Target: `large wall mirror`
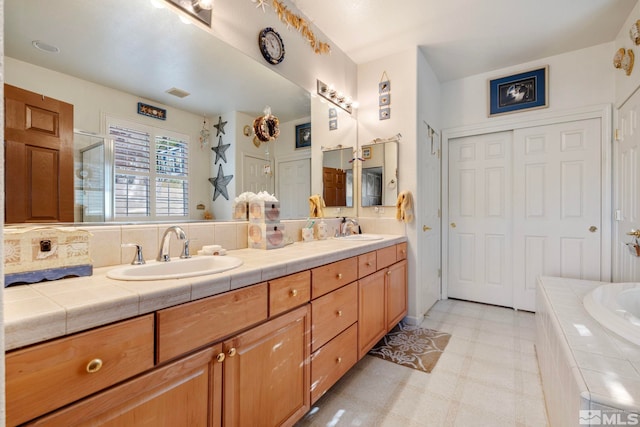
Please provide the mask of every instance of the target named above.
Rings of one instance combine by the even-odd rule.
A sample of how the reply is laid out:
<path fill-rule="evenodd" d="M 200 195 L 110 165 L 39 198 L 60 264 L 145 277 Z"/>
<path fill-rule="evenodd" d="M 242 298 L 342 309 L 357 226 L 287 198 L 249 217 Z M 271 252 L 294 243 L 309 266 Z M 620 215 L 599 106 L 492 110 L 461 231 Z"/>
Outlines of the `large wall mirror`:
<path fill-rule="evenodd" d="M 354 157 L 353 152 L 353 147 L 323 150 L 322 168 L 323 172 L 323 197 L 327 207 L 354 207 L 354 188 L 353 161 Z"/>
<path fill-rule="evenodd" d="M 172 10 L 155 8 L 149 0 L 111 0 L 104 2 L 73 0 L 5 0 L 4 5 L 5 83 L 74 104 L 74 128 L 98 134 L 105 133 L 105 117 L 112 116 L 188 135 L 192 156 L 190 161 L 189 220 L 200 220 L 202 212 L 196 206 L 212 203 L 212 186 L 209 180 L 221 164 L 226 175 L 235 175 L 231 200 L 247 188 L 242 187 L 243 162 L 261 162 L 271 167 L 261 167 L 273 192 L 279 192 L 277 158 L 305 163 L 310 175 L 312 150 L 295 150 L 295 125 L 311 121 L 309 93 L 243 53 L 224 43 L 196 24 L 182 24 Z M 282 133 L 275 144 L 254 146 L 243 130 L 252 117 L 262 115 L 266 105 L 280 119 Z M 215 128 L 220 114 L 232 117 L 222 141 L 243 153 L 234 153 L 235 158 L 214 165 L 211 149 L 219 144 Z M 136 109 L 139 101 L 168 108 L 165 121 L 138 115 Z M 78 137 L 74 158 L 89 157 L 86 149 L 96 142 L 93 138 Z M 211 134 L 205 145 L 199 139 L 205 118 Z M 92 206 L 92 218 L 103 218 L 97 208 Z M 231 208 L 227 216 L 215 216 L 221 220 L 231 219 Z M 176 97 L 182 91 L 189 93 L 186 97 Z M 301 204 L 305 207 L 310 188 Z M 35 43 L 45 50 L 34 48 Z"/>
<path fill-rule="evenodd" d="M 395 205 L 398 194 L 398 143 L 394 141 L 362 146 L 361 191 L 361 207 L 380 206 L 391 206 Z"/>

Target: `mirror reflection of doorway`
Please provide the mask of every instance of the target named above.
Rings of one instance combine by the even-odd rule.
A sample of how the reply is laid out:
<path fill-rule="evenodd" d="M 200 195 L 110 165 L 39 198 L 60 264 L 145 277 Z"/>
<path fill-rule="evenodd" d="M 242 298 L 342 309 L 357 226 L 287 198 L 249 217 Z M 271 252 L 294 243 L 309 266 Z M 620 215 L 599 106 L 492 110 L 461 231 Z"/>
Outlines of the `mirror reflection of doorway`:
<path fill-rule="evenodd" d="M 362 206 L 378 206 L 382 205 L 382 183 L 383 167 L 374 167 L 372 168 L 364 168 L 362 171 Z"/>
<path fill-rule="evenodd" d="M 326 206 L 347 206 L 347 194 L 346 189 L 347 171 L 340 169 L 327 167 L 323 167 L 323 196 Z"/>

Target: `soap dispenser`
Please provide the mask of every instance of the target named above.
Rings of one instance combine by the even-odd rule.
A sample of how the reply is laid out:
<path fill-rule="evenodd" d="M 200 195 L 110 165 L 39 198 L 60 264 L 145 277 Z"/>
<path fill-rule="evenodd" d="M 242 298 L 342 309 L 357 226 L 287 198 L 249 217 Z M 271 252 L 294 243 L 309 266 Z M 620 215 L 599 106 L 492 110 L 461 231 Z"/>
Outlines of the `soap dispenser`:
<path fill-rule="evenodd" d="M 324 219 L 321 219 L 317 226 L 317 236 L 319 240 L 326 240 L 329 234 L 328 227 Z"/>

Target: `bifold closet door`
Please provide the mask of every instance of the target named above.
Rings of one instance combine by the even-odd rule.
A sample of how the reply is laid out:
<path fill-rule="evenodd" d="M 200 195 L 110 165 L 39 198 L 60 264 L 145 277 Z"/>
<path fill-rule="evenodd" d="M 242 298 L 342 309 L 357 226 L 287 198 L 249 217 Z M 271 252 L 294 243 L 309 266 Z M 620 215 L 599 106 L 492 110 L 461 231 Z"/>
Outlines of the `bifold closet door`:
<path fill-rule="evenodd" d="M 513 303 L 513 292 L 511 276 L 511 240 L 512 177 L 511 160 L 512 135 L 511 131 L 453 139 L 449 142 L 449 213 L 448 236 L 448 275 L 447 292 L 449 297 L 512 307 Z"/>
<path fill-rule="evenodd" d="M 513 145 L 514 166 L 513 183 L 513 256 L 514 308 L 535 311 L 535 293 L 537 277 L 542 275 L 593 280 L 600 280 L 601 272 L 602 185 L 601 168 L 601 124 L 599 118 L 575 121 L 515 130 Z"/>

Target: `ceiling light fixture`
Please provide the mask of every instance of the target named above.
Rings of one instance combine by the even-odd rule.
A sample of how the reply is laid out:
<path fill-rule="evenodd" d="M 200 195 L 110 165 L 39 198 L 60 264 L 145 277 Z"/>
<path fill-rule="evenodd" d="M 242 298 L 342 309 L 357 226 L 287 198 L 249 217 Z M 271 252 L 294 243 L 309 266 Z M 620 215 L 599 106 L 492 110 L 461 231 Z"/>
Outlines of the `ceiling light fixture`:
<path fill-rule="evenodd" d="M 61 51 L 58 47 L 39 40 L 35 40 L 31 42 L 33 43 L 32 44 L 36 49 L 50 53 L 58 53 Z"/>
<path fill-rule="evenodd" d="M 351 98 L 340 92 L 335 89 L 333 85 L 328 85 L 317 79 L 317 93 L 322 97 L 337 106 L 341 108 L 348 113 L 351 114 L 355 107 L 354 103 Z"/>

